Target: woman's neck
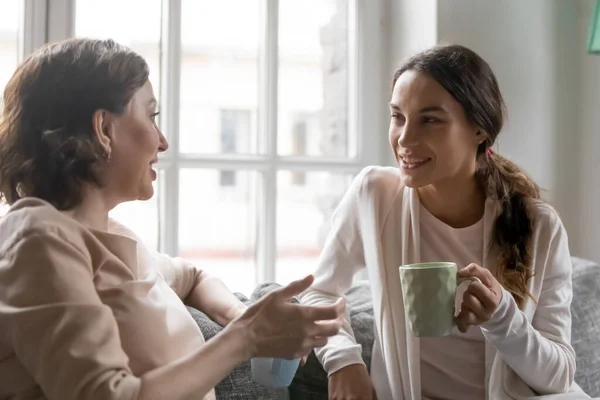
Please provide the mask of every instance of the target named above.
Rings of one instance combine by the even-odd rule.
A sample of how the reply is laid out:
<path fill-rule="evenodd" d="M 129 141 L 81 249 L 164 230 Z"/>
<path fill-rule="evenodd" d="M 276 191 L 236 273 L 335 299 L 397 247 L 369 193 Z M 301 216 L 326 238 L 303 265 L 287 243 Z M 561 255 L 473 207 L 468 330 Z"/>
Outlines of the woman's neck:
<path fill-rule="evenodd" d="M 462 228 L 473 225 L 483 217 L 486 197 L 483 189 L 474 176 L 458 182 L 455 178 L 450 182 L 428 185 L 417 189 L 421 203 L 427 210 L 437 218 L 452 227 L 457 228 Z"/>
<path fill-rule="evenodd" d="M 84 190 L 82 202 L 76 207 L 65 212 L 65 214 L 73 218 L 82 224 L 90 228 L 102 231 L 107 231 L 108 227 L 108 213 L 114 206 L 110 205 L 101 189 L 89 187 Z"/>

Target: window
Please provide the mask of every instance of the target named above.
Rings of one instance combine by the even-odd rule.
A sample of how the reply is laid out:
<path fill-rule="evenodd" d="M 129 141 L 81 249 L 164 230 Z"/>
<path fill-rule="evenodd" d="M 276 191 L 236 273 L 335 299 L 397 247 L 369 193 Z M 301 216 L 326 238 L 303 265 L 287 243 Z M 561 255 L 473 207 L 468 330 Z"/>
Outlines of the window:
<path fill-rule="evenodd" d="M 171 254 L 186 257 L 202 268 L 222 278 L 232 290 L 249 294 L 257 282 L 274 281 L 285 283 L 313 271 L 329 227 L 329 220 L 352 178 L 364 165 L 376 162 L 371 140 L 363 140 L 359 123 L 358 69 L 357 58 L 357 0 L 152 0 L 106 0 L 100 9 L 94 0 L 71 0 L 75 5 L 74 32 L 76 36 L 111 38 L 133 48 L 149 60 L 150 78 L 159 97 L 161 116 L 159 123 L 170 143 L 169 151 L 161 155 L 155 196 L 150 202 L 135 202 L 117 207 L 111 215 L 130 227 L 151 245 Z M 144 9 L 144 18 L 136 18 L 133 30 L 130 17 L 137 14 Z M 359 121 L 369 121 L 364 113 Z"/>
<path fill-rule="evenodd" d="M 250 113 L 246 111 L 232 110 L 222 110 L 220 113 L 220 127 L 221 153 L 226 154 L 235 154 L 238 150 L 238 144 L 242 138 L 248 138 L 250 135 Z M 231 170 L 222 170 L 220 174 L 220 185 L 224 187 L 236 186 L 236 172 Z"/>
<path fill-rule="evenodd" d="M 236 171 L 226 170 L 222 170 L 220 173 L 220 185 L 223 187 L 230 187 L 235 186 L 236 182 Z"/>
<path fill-rule="evenodd" d="M 307 129 L 308 122 L 306 118 L 298 117 L 293 123 L 291 131 L 292 133 L 292 154 L 299 156 L 303 156 L 307 155 Z M 306 174 L 302 171 L 293 171 L 292 181 L 294 185 L 301 186 L 306 185 Z"/>
<path fill-rule="evenodd" d="M 4 0 L 0 5 L 0 93 L 4 93 L 4 87 L 12 75 L 20 60 L 21 46 L 21 42 L 20 38 L 21 32 L 23 12 L 23 0 Z"/>

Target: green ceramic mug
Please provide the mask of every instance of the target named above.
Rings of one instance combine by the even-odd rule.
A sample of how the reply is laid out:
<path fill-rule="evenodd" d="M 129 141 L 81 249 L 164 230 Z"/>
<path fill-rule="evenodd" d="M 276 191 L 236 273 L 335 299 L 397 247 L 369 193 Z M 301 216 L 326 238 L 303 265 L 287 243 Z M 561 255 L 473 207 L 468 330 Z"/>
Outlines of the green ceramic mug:
<path fill-rule="evenodd" d="M 457 264 L 448 262 L 430 262 L 405 265 L 399 267 L 400 277 L 405 310 L 405 314 L 408 319 L 411 330 L 416 337 L 434 337 L 445 336 L 451 333 L 456 324 L 454 315 L 455 309 L 456 291 L 459 285 L 467 281 L 471 282 L 480 280 L 474 277 L 463 278 L 457 277 Z"/>

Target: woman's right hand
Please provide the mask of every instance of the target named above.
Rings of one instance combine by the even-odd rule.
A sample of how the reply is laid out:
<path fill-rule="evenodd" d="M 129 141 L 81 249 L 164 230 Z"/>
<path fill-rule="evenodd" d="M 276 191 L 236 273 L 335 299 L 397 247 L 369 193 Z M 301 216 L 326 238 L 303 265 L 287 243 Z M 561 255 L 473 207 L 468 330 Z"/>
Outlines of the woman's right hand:
<path fill-rule="evenodd" d="M 336 335 L 340 329 L 345 310 L 345 299 L 342 298 L 332 305 L 322 306 L 309 306 L 288 302 L 291 298 L 308 289 L 315 279 L 310 275 L 301 280 L 295 281 L 284 287 L 270 293 L 251 306 L 231 324 L 232 329 L 240 328 L 248 344 L 247 348 L 249 357 L 273 357 L 291 359 L 306 356 L 316 347 L 322 347 L 327 343 L 328 337 Z"/>
<path fill-rule="evenodd" d="M 329 400 L 377 400 L 377 398 L 371 379 L 366 368 L 363 364 L 354 364 L 343 368 L 330 375 L 328 384 Z"/>

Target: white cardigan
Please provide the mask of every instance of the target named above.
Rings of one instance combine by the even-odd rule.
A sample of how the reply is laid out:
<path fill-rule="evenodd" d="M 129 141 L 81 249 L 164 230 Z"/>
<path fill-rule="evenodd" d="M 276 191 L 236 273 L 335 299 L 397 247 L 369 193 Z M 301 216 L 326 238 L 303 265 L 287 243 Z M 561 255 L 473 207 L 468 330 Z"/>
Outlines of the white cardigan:
<path fill-rule="evenodd" d="M 372 294 L 376 332 L 371 365 L 371 376 L 380 400 L 420 400 L 421 394 L 419 339 L 412 335 L 405 320 L 398 266 L 419 261 L 419 199 L 415 190 L 403 186 L 399 169 L 390 167 L 367 167 L 357 176 L 338 207 L 332 219 L 332 227 L 315 273 L 315 284 L 300 297 L 304 304 L 323 304 L 333 302 L 350 288 L 356 273 L 367 267 Z M 486 397 L 491 400 L 516 399 L 589 399 L 574 382 L 575 354 L 570 344 L 571 328 L 572 268 L 566 231 L 552 208 L 540 201 L 533 236 L 533 264 L 536 272 L 529 282 L 529 291 L 537 301 L 527 300 L 521 312 L 510 294 L 504 292 L 502 316 L 494 315 L 489 331 L 484 324 L 482 331 L 486 340 Z M 348 365 L 362 363 L 361 350 L 354 337 L 347 315 L 341 332 L 330 339 L 327 345 L 314 351 L 329 375 Z M 485 206 L 484 223 L 484 268 L 493 269 L 495 260 L 494 246 L 490 246 L 493 223 L 498 213 L 496 203 L 488 199 Z"/>

